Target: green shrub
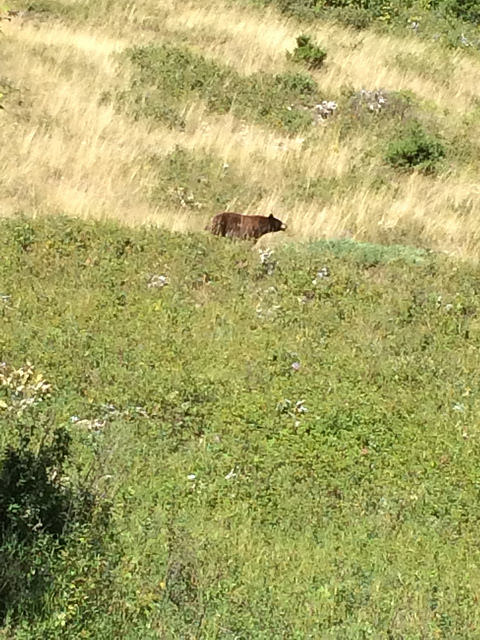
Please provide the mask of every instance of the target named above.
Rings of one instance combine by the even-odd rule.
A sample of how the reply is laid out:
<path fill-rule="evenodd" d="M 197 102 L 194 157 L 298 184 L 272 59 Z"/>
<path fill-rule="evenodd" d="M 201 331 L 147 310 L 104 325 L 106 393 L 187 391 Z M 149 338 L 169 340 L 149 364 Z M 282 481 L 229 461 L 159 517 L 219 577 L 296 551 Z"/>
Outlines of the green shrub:
<path fill-rule="evenodd" d="M 270 0 L 269 4 L 275 4 L 283 12 L 302 18 L 312 18 L 316 16 L 326 15 L 339 15 L 344 11 L 353 16 L 356 12 L 358 16 L 369 15 L 371 19 L 380 18 L 384 20 L 390 20 L 403 8 L 414 5 L 412 0 L 305 0 Z"/>
<path fill-rule="evenodd" d="M 43 601 L 55 581 L 55 569 L 58 553 L 64 554 L 77 536 L 100 549 L 100 540 L 104 535 L 109 519 L 108 504 L 99 500 L 89 483 L 74 480 L 76 464 L 72 460 L 72 438 L 66 426 L 53 424 L 47 408 L 52 401 L 51 387 L 30 363 L 17 369 L 1 362 L 0 367 L 0 417 L 2 421 L 2 448 L 0 452 L 0 623 L 8 616 L 12 618 L 34 616 L 41 610 Z M 12 226 L 14 247 L 17 243 L 16 232 L 21 225 Z"/>
<path fill-rule="evenodd" d="M 477 24 L 480 23 L 480 3 L 476 0 L 444 0 L 443 3 L 438 1 L 432 4 L 440 7 L 446 12 L 451 14 L 457 18 Z"/>
<path fill-rule="evenodd" d="M 445 148 L 443 142 L 437 137 L 431 134 L 427 133 L 419 122 L 412 122 L 402 135 L 389 143 L 386 153 L 386 160 L 393 166 L 400 169 L 418 169 L 426 173 L 431 173 L 435 171 L 440 161 L 445 155 Z"/>
<path fill-rule="evenodd" d="M 287 53 L 287 57 L 296 62 L 304 63 L 311 69 L 317 69 L 321 67 L 327 55 L 326 51 L 311 41 L 311 37 L 307 35 L 303 34 L 296 38 L 297 45 L 293 52 L 294 53 Z"/>
<path fill-rule="evenodd" d="M 16 423 L 22 434 L 17 445 L 7 445 L 0 458 L 0 621 L 8 614 L 13 615 L 18 612 L 28 615 L 34 613 L 39 607 L 44 595 L 54 581 L 53 570 L 55 563 L 54 557 L 60 549 L 68 547 L 70 536 L 80 529 L 84 538 L 103 536 L 106 520 L 95 534 L 92 524 L 96 517 L 96 499 L 87 486 L 72 487 L 66 479 L 66 468 L 70 454 L 70 436 L 64 427 L 48 430 L 41 417 L 37 416 L 35 426 L 31 425 L 28 420 L 17 419 Z M 34 445 L 34 433 L 41 442 Z M 37 430 L 42 431 L 43 435 L 36 435 Z"/>

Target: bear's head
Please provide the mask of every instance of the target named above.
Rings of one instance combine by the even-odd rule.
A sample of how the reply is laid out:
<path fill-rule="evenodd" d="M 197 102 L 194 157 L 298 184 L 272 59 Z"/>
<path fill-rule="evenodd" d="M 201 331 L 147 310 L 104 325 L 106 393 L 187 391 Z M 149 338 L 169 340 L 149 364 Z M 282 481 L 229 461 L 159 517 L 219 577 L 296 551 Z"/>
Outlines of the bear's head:
<path fill-rule="evenodd" d="M 269 224 L 269 228 L 271 232 L 281 231 L 282 230 L 283 231 L 287 229 L 287 225 L 280 220 L 274 217 L 271 213 L 268 218 Z"/>

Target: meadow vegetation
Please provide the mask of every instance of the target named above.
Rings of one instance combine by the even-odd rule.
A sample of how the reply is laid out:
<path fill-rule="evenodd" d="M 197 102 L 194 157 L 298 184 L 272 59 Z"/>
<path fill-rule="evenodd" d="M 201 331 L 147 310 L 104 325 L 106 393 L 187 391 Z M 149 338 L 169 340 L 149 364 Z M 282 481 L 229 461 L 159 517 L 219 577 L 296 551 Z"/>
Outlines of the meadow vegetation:
<path fill-rule="evenodd" d="M 432 2 L 273 0 L 202 1 L 11 0 L 1 22 L 0 146 L 0 638 L 255 639 L 297 638 L 414 640 L 479 638 L 478 465 L 480 236 L 478 186 L 480 139 L 480 62 L 477 2 L 450 0 Z M 288 224 L 287 233 L 262 238 L 257 247 L 198 232 L 222 209 L 275 215 Z"/>
<path fill-rule="evenodd" d="M 1 225 L 0 369 L 2 557 L 1 572 L 3 638 L 12 638 L 352 638 L 477 638 L 480 626 L 477 603 L 480 580 L 478 550 L 478 420 L 479 269 L 425 251 L 341 241 L 288 245 L 260 253 L 252 245 L 199 234 L 182 234 L 55 218 L 4 220 Z"/>

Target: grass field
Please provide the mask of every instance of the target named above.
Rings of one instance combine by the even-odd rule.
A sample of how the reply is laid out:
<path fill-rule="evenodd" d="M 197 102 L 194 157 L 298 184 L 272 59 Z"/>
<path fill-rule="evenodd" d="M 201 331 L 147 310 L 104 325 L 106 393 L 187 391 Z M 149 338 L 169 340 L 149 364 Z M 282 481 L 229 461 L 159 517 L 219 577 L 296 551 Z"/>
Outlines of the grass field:
<path fill-rule="evenodd" d="M 479 270 L 418 250 L 341 241 L 282 247 L 263 257 L 248 245 L 200 235 L 140 230 L 56 217 L 32 221 L 15 219 L 2 222 L 0 377 L 1 444 L 10 464 L 3 463 L 0 503 L 4 519 L 2 558 L 17 580 L 1 584 L 5 638 L 460 638 L 479 637 L 478 481 Z M 8 492 L 12 475 L 20 478 L 12 497 Z"/>

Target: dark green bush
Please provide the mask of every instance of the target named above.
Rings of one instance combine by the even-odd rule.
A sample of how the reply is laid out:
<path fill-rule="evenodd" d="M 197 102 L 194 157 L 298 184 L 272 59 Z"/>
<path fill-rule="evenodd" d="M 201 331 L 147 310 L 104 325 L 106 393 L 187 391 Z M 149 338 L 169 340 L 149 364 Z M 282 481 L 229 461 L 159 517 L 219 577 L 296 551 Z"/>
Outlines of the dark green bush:
<path fill-rule="evenodd" d="M 351 16 L 358 10 L 358 15 L 368 13 L 372 19 L 380 18 L 389 20 L 397 14 L 400 9 L 404 9 L 414 5 L 412 0 L 403 1 L 401 0 L 270 0 L 268 4 L 275 4 L 282 12 L 301 17 L 313 17 L 332 13 L 332 11 L 338 15 L 343 11 L 349 12 Z"/>
<path fill-rule="evenodd" d="M 293 61 L 306 64 L 311 69 L 317 69 L 321 67 L 327 55 L 326 51 L 311 41 L 311 37 L 307 35 L 303 34 L 296 38 L 297 46 L 292 54 L 287 53 L 287 57 L 291 58 Z"/>
<path fill-rule="evenodd" d="M 393 167 L 401 169 L 418 169 L 426 173 L 433 173 L 436 169 L 440 161 L 445 155 L 445 147 L 441 140 L 437 137 L 431 134 L 427 133 L 419 122 L 415 121 L 408 126 L 403 134 L 389 143 L 386 153 L 386 159 Z"/>
<path fill-rule="evenodd" d="M 480 2 L 477 0 L 443 0 L 443 3 L 438 0 L 433 5 L 440 7 L 447 12 L 460 19 L 477 24 L 480 22 Z"/>
<path fill-rule="evenodd" d="M 76 486 L 67 479 L 67 467 L 69 473 L 71 437 L 65 427 L 50 427 L 42 415 L 34 415 L 29 418 L 20 415 L 14 422 L 14 428 L 21 433 L 17 443 L 7 445 L 0 456 L 0 622 L 9 614 L 33 615 L 40 610 L 42 599 L 54 580 L 55 557 L 61 549 L 67 548 L 72 534 L 80 530 L 82 539 L 101 539 L 109 518 L 97 520 L 98 502 L 89 487 L 80 485 Z"/>

